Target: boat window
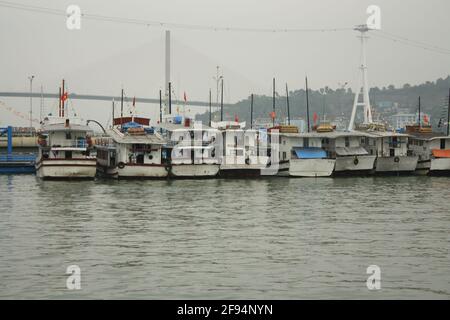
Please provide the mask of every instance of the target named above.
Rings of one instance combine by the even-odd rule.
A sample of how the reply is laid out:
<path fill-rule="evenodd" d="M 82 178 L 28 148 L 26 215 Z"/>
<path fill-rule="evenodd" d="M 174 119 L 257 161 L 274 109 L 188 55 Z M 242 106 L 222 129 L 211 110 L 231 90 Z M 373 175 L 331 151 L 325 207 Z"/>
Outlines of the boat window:
<path fill-rule="evenodd" d="M 283 152 L 283 160 L 286 160 L 287 157 L 286 152 Z"/>
<path fill-rule="evenodd" d="M 309 146 L 309 138 L 303 138 L 303 147 L 308 148 Z"/>
<path fill-rule="evenodd" d="M 345 147 L 350 147 L 350 142 L 349 137 L 345 137 Z"/>
<path fill-rule="evenodd" d="M 443 150 L 446 148 L 446 139 L 440 139 L 440 149 Z"/>
<path fill-rule="evenodd" d="M 390 157 L 394 157 L 395 155 L 395 149 L 391 148 L 390 151 Z"/>
<path fill-rule="evenodd" d="M 136 156 L 136 163 L 139 164 L 144 164 L 144 155 L 142 154 L 140 154 Z"/>
<path fill-rule="evenodd" d="M 66 134 L 66 138 L 67 140 L 71 140 L 72 139 L 71 132 L 67 132 Z"/>
<path fill-rule="evenodd" d="M 65 151 L 65 158 L 68 159 L 72 159 L 72 151 Z"/>

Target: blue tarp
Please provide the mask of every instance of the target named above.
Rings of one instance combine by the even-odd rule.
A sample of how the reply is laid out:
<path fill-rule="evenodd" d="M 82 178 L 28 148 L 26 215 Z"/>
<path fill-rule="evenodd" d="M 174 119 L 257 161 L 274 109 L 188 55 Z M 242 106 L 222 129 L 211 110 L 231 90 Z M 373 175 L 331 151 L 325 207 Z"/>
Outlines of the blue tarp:
<path fill-rule="evenodd" d="M 323 149 L 319 148 L 314 148 L 310 147 L 312 148 L 292 148 L 299 159 L 322 159 L 327 157 L 326 153 Z"/>
<path fill-rule="evenodd" d="M 122 129 L 127 130 L 131 128 L 139 128 L 143 126 L 135 122 L 128 122 L 122 125 Z"/>

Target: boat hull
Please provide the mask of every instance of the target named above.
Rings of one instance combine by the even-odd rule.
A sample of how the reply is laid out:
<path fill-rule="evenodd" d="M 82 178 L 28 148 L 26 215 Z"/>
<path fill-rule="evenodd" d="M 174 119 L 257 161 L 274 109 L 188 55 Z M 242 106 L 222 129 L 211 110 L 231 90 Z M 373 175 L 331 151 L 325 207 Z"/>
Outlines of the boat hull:
<path fill-rule="evenodd" d="M 249 165 L 245 164 L 241 165 L 237 164 L 233 165 L 228 164 L 226 165 L 221 165 L 220 167 L 219 176 L 223 178 L 255 178 L 260 177 L 262 173 L 263 165 L 253 165 L 249 164 Z"/>
<path fill-rule="evenodd" d="M 336 160 L 332 159 L 291 159 L 289 165 L 289 176 L 294 177 L 330 177 L 334 171 Z"/>
<path fill-rule="evenodd" d="M 108 173 L 116 176 L 120 179 L 134 179 L 132 178 L 141 179 L 160 179 L 168 177 L 168 170 L 165 165 L 151 165 L 127 164 L 122 168 L 117 168 L 117 175 L 114 170 L 108 169 Z"/>
<path fill-rule="evenodd" d="M 383 174 L 388 174 L 409 173 L 414 172 L 416 169 L 418 161 L 418 156 L 398 156 L 396 157 L 378 157 L 376 161 L 376 173 Z"/>
<path fill-rule="evenodd" d="M 431 161 L 430 159 L 428 160 L 419 160 L 417 164 L 416 169 L 414 173 L 415 175 L 419 175 L 421 176 L 426 175 L 429 173 L 431 165 Z"/>
<path fill-rule="evenodd" d="M 450 175 L 450 158 L 434 158 L 432 159 L 431 160 L 431 165 L 429 173 L 431 175 Z"/>
<path fill-rule="evenodd" d="M 181 165 L 172 164 L 170 175 L 176 178 L 203 178 L 214 177 L 218 175 L 219 169 L 219 164 L 179 164 Z"/>
<path fill-rule="evenodd" d="M 39 161 L 36 165 L 36 174 L 39 178 L 46 179 L 94 179 L 96 174 L 96 159 L 50 159 L 52 160 L 46 159 L 45 160 Z"/>
<path fill-rule="evenodd" d="M 366 155 L 368 156 L 345 156 L 336 158 L 335 173 L 338 174 L 368 174 L 372 172 L 374 168 L 375 164 L 376 156 Z"/>

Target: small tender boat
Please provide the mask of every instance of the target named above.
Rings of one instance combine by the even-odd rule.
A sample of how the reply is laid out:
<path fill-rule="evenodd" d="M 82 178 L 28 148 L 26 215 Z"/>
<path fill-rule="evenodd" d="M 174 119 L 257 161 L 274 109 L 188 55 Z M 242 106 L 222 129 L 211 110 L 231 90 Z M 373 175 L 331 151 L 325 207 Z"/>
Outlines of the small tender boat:
<path fill-rule="evenodd" d="M 39 148 L 36 164 L 36 172 L 37 176 L 43 179 L 94 179 L 96 172 L 96 158 L 91 153 L 93 146 L 91 137 L 92 129 L 83 123 L 80 118 L 58 117 L 53 117 L 49 116 L 44 119 L 38 140 Z"/>

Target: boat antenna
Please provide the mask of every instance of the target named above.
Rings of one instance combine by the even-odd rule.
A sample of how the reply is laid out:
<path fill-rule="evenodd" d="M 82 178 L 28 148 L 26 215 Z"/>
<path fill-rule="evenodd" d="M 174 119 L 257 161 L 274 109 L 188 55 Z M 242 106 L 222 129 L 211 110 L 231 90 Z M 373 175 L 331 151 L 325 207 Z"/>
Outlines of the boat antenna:
<path fill-rule="evenodd" d="M 307 116 L 307 124 L 308 132 L 310 132 L 310 124 L 309 107 L 309 94 L 308 83 L 308 79 L 306 76 L 306 100 Z"/>
<path fill-rule="evenodd" d="M 251 105 L 250 120 L 250 129 L 253 129 L 253 112 L 254 96 L 252 92 L 251 97 Z"/>
<path fill-rule="evenodd" d="M 222 77 L 221 82 L 221 121 L 223 121 L 223 90 L 224 82 Z"/>
<path fill-rule="evenodd" d="M 290 109 L 289 96 L 288 85 L 286 82 L 286 95 L 287 109 L 288 125 L 290 125 Z"/>

